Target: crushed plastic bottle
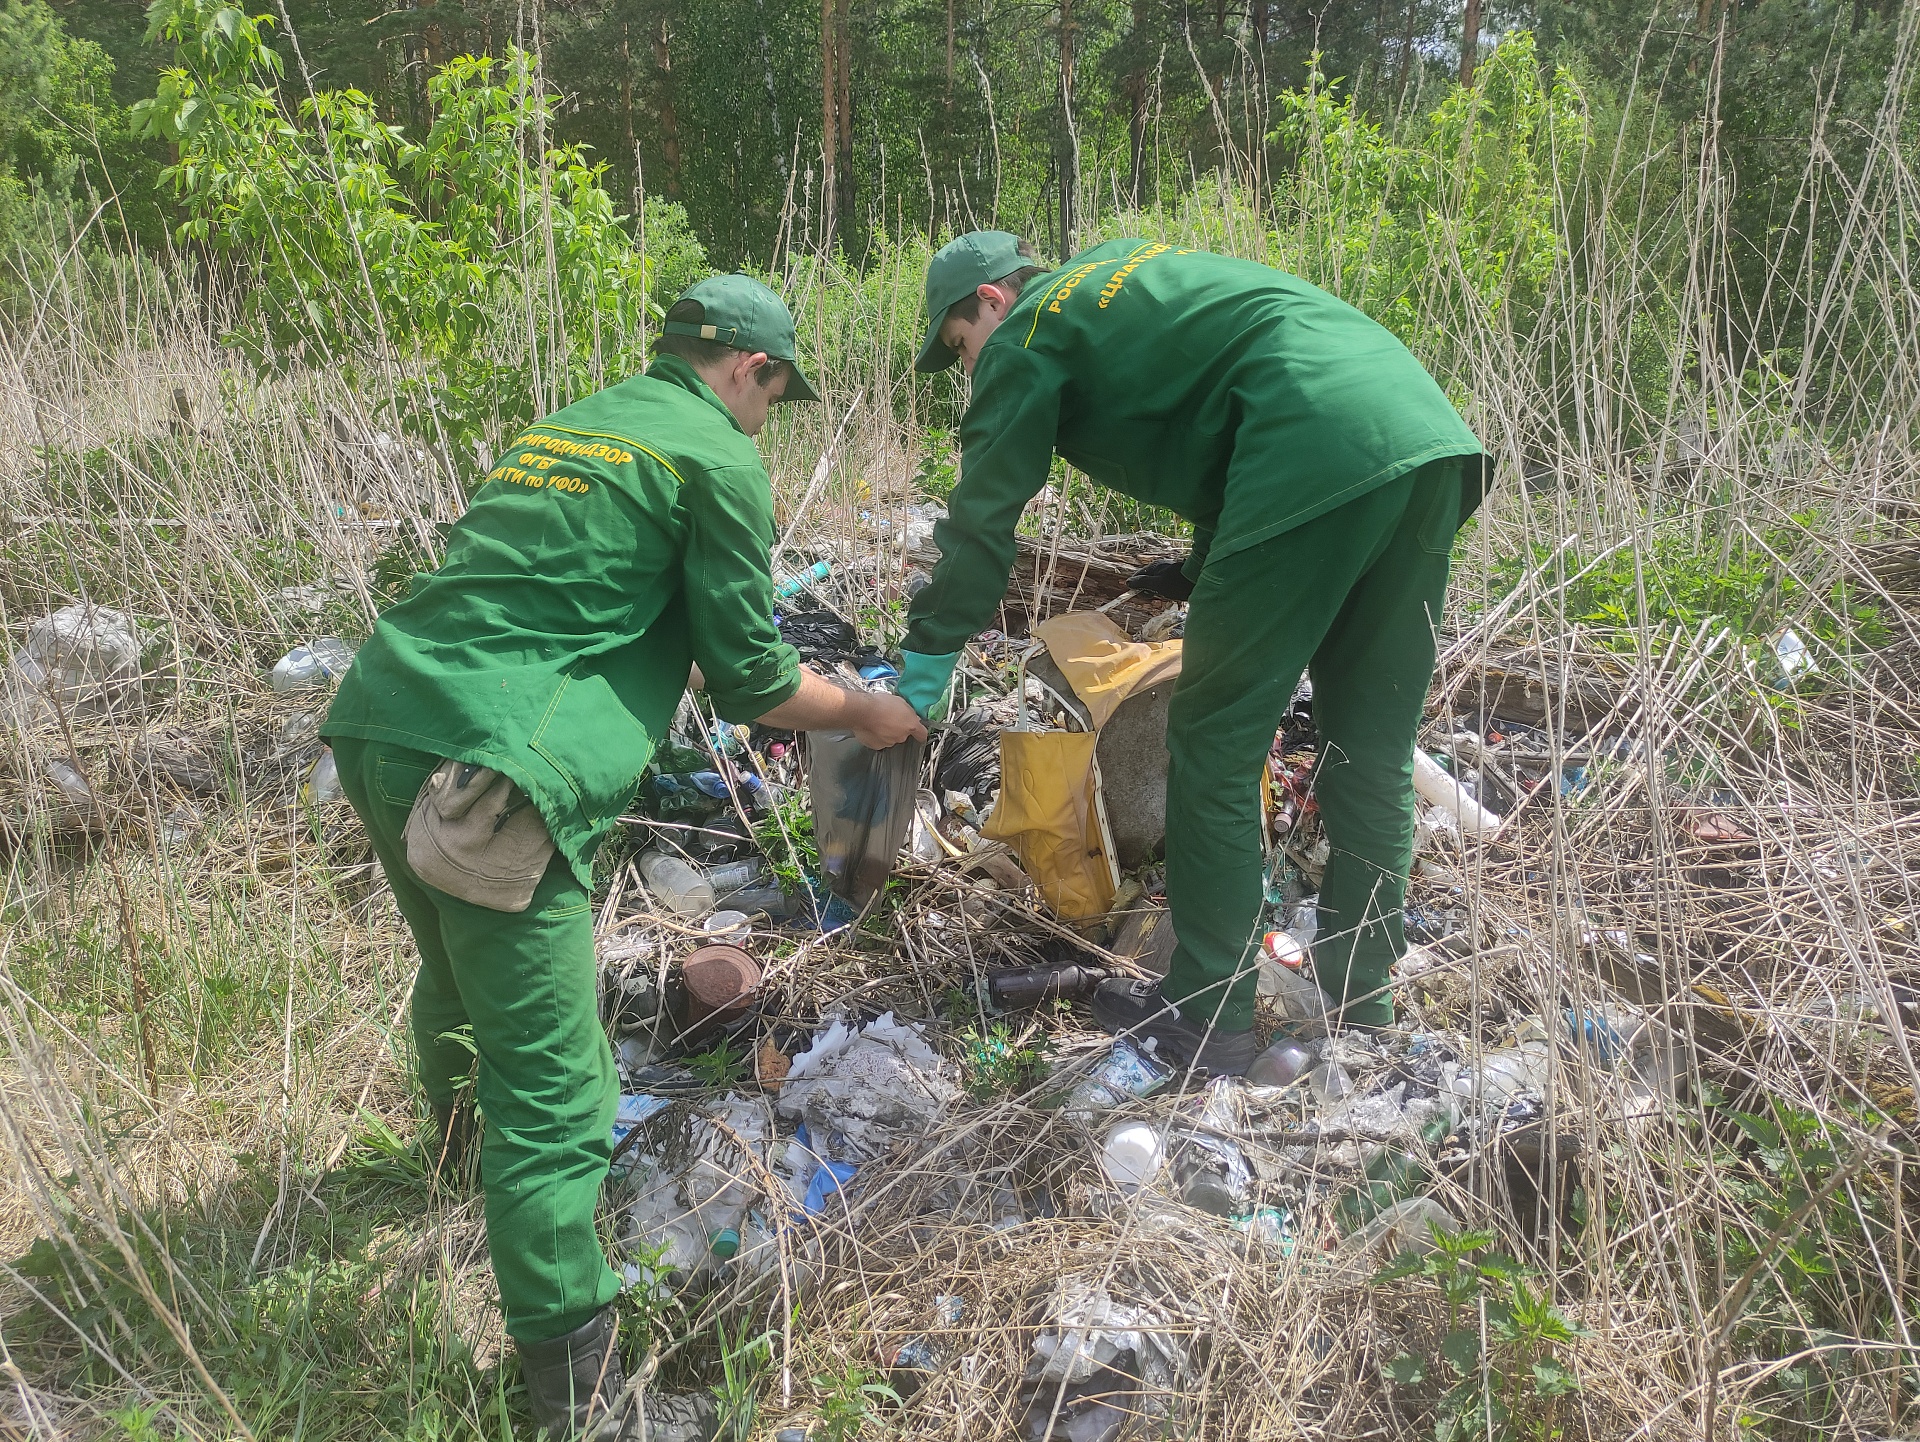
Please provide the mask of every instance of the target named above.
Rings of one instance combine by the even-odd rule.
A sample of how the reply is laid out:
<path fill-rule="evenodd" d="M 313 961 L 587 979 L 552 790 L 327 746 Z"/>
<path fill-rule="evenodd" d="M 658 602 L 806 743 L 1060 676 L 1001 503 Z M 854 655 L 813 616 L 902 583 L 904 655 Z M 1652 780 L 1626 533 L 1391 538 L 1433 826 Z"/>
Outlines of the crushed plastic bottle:
<path fill-rule="evenodd" d="M 339 637 L 321 637 L 309 643 L 293 648 L 273 668 L 270 679 L 273 690 L 282 693 L 325 686 L 341 678 L 353 664 L 356 649 Z"/>
<path fill-rule="evenodd" d="M 91 807 L 95 798 L 94 792 L 83 776 L 71 762 L 63 758 L 55 758 L 46 764 L 45 773 L 69 803 L 78 807 Z"/>
<path fill-rule="evenodd" d="M 1295 970 L 1276 963 L 1263 961 L 1258 970 L 1257 993 L 1269 999 L 1283 1028 L 1293 1034 L 1314 1035 L 1325 1031 L 1329 1014 L 1336 1009 L 1336 1005 L 1303 970 Z"/>
<path fill-rule="evenodd" d="M 328 746 L 322 750 L 319 756 L 307 772 L 299 787 L 299 799 L 308 806 L 320 806 L 343 799 L 344 793 L 341 785 L 334 754 Z"/>
<path fill-rule="evenodd" d="M 690 919 L 700 917 L 711 911 L 715 903 L 714 886 L 692 866 L 680 858 L 659 850 L 649 850 L 639 858 L 638 865 L 648 890 L 659 904 L 677 916 Z"/>
<path fill-rule="evenodd" d="M 1317 1098 L 1323 1102 L 1337 1101 L 1351 1095 L 1354 1090 L 1354 1084 L 1349 1074 L 1337 1061 L 1327 1061 L 1312 1070 L 1308 1075 L 1308 1083 Z"/>
<path fill-rule="evenodd" d="M 1476 1068 L 1463 1068 L 1453 1080 L 1452 1089 L 1460 1097 L 1472 1099 L 1477 1091 L 1482 1105 L 1498 1111 L 1523 1094 L 1540 1094 L 1544 1092 L 1551 1069 L 1552 1048 L 1546 1041 L 1524 1041 L 1514 1046 L 1485 1053 Z"/>
<path fill-rule="evenodd" d="M 1250 1085 L 1264 1087 L 1287 1087 L 1311 1070 L 1314 1064 L 1313 1054 L 1293 1039 L 1283 1037 L 1274 1042 L 1251 1063 L 1246 1074 L 1246 1080 Z"/>

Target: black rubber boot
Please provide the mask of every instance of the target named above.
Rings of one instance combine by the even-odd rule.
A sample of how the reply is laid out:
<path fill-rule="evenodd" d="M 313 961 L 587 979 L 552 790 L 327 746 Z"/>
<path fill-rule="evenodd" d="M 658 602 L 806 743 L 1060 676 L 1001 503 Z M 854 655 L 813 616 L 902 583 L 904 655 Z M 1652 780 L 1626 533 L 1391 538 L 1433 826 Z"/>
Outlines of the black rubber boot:
<path fill-rule="evenodd" d="M 1100 984 L 1091 1001 L 1092 1018 L 1105 1030 L 1137 1040 L 1154 1039 L 1157 1058 L 1208 1076 L 1243 1076 L 1259 1050 L 1253 1031 L 1225 1031 L 1183 1017 L 1176 1006 L 1162 998 L 1159 982 L 1118 978 Z"/>
<path fill-rule="evenodd" d="M 477 1115 L 470 1097 L 452 1102 L 432 1104 L 432 1126 L 426 1138 L 427 1155 L 425 1159 L 429 1178 L 444 1185 L 457 1187 L 471 1185 L 476 1157 Z"/>
<path fill-rule="evenodd" d="M 641 1436 L 636 1410 L 623 1395 L 626 1378 L 617 1345 L 617 1321 L 613 1307 L 606 1307 L 576 1330 L 542 1343 L 515 1341 L 534 1421 L 553 1442 L 570 1442 L 590 1438 L 597 1442 L 620 1442 Z M 632 1414 L 635 1425 L 627 1426 L 628 1414 Z"/>

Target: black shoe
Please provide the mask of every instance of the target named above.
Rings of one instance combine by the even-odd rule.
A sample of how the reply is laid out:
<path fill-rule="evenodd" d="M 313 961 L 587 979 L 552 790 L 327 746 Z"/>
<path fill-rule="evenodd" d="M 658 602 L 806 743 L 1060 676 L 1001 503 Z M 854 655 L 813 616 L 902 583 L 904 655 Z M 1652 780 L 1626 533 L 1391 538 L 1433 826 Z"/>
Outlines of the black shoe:
<path fill-rule="evenodd" d="M 1132 590 L 1176 601 L 1188 601 L 1195 586 L 1193 581 L 1187 578 L 1183 570 L 1187 557 L 1155 562 L 1135 572 L 1128 578 L 1127 585 Z"/>
<path fill-rule="evenodd" d="M 1176 1006 L 1162 998 L 1160 981 L 1116 979 L 1102 983 L 1096 990 L 1090 1005 L 1095 1022 L 1109 1032 L 1156 1043 L 1155 1055 L 1180 1067 L 1213 1076 L 1242 1076 L 1260 1051 L 1252 1030 L 1224 1031 L 1183 1017 Z"/>
<path fill-rule="evenodd" d="M 475 1144 L 478 1131 L 477 1114 L 471 1098 L 467 1097 L 453 1102 L 432 1104 L 432 1127 L 424 1140 L 426 1151 L 425 1161 L 429 1179 L 450 1186 L 471 1186 L 477 1151 Z"/>
<path fill-rule="evenodd" d="M 555 1442 L 611 1442 L 642 1436 L 637 1414 L 628 1427 L 628 1415 L 638 1413 L 625 1393 L 626 1379 L 617 1344 L 617 1319 L 610 1305 L 574 1331 L 541 1343 L 515 1341 L 534 1421 Z"/>

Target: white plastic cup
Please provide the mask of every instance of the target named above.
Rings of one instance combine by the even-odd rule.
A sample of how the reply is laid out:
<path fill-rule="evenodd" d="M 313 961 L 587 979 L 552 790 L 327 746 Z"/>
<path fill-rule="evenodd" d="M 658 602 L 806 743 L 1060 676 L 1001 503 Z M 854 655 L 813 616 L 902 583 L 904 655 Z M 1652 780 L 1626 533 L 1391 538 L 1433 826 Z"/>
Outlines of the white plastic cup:
<path fill-rule="evenodd" d="M 1130 1121 L 1116 1124 L 1108 1133 L 1101 1159 L 1103 1168 L 1115 1185 L 1128 1192 L 1136 1191 L 1156 1177 L 1165 1162 L 1158 1129 L 1149 1123 Z"/>
<path fill-rule="evenodd" d="M 750 918 L 746 913 L 735 910 L 716 911 L 703 922 L 703 930 L 707 935 L 716 939 L 729 939 L 745 935 L 750 927 Z"/>

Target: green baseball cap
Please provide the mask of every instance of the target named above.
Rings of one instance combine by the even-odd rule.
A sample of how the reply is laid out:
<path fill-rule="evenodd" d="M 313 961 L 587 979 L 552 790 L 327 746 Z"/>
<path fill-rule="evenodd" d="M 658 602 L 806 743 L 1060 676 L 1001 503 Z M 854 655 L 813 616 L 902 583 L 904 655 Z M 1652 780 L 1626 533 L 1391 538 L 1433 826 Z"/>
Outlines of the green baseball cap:
<path fill-rule="evenodd" d="M 703 307 L 700 321 L 670 320 L 664 325 L 664 333 L 712 341 L 746 352 L 759 352 L 791 366 L 791 377 L 782 397 L 782 401 L 817 401 L 821 398 L 798 366 L 795 325 L 789 311 L 774 290 L 747 275 L 737 273 L 710 277 L 693 285 L 674 302 L 675 308 L 689 300 Z"/>
<path fill-rule="evenodd" d="M 947 369 L 957 358 L 956 353 L 939 339 L 939 330 L 951 306 L 976 292 L 979 285 L 994 282 L 1036 262 L 1031 256 L 1020 254 L 1018 237 L 1005 231 L 975 231 L 962 236 L 942 247 L 930 261 L 925 283 L 928 327 L 925 340 L 915 362 L 915 370 L 932 373 Z"/>

